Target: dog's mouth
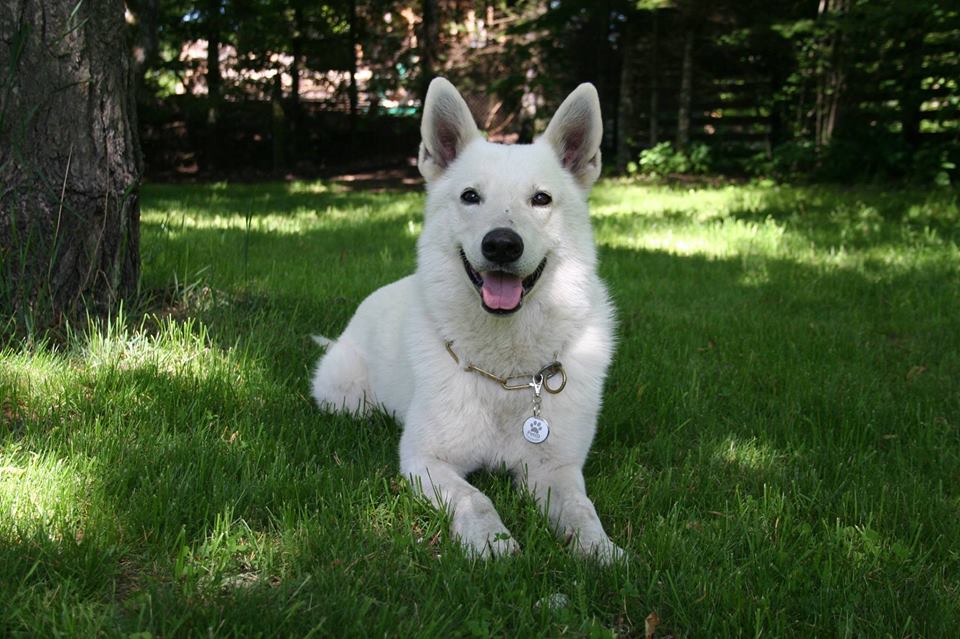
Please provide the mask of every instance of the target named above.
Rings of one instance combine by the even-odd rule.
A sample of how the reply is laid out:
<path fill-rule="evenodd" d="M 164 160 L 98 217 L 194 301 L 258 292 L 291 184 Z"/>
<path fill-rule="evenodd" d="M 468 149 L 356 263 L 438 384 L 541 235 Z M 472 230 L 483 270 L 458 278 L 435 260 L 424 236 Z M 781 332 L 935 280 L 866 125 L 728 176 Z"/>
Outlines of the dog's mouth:
<path fill-rule="evenodd" d="M 479 272 L 472 266 L 461 247 L 460 254 L 467 276 L 480 294 L 483 309 L 492 314 L 503 315 L 512 314 L 521 308 L 524 297 L 535 285 L 544 271 L 547 261 L 546 256 L 530 275 L 522 278 L 516 274 L 501 270 L 495 270 Z"/>

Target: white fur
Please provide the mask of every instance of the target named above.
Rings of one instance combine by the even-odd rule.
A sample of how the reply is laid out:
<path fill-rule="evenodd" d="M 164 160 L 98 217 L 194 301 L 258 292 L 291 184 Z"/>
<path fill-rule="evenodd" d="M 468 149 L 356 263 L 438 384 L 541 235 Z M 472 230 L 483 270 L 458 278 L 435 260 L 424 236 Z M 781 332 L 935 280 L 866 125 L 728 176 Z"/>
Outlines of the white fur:
<path fill-rule="evenodd" d="M 574 549 L 610 562 L 623 554 L 608 538 L 585 491 L 582 468 L 595 432 L 604 378 L 613 353 L 613 309 L 597 270 L 586 196 L 600 172 L 601 118 L 596 90 L 590 85 L 581 85 L 564 101 L 543 137 L 530 145 L 505 146 L 487 142 L 480 135 L 461 96 L 449 82 L 439 77 L 430 84 L 423 115 L 420 168 L 427 181 L 427 204 L 416 273 L 376 291 L 362 303 L 343 334 L 329 348 L 313 376 L 313 395 L 321 407 L 362 412 L 381 405 L 405 424 L 400 444 L 400 470 L 436 505 L 450 508 L 453 534 L 480 557 L 517 551 L 518 547 L 487 497 L 464 479 L 474 470 L 506 468 L 542 504 L 558 534 L 574 541 Z M 525 251 L 516 266 L 522 276 L 530 274 L 546 256 L 546 269 L 515 314 L 503 316 L 486 313 L 459 257 L 460 247 L 478 272 L 491 267 L 480 252 L 481 239 L 491 228 L 510 227 L 522 237 Z M 468 362 L 503 376 L 533 372 L 551 361 L 557 352 L 569 377 L 566 388 L 558 395 L 543 393 L 542 414 L 550 423 L 550 437 L 539 445 L 523 439 L 521 425 L 532 413 L 533 390 L 511 391 L 463 367 Z M 481 194 L 482 204 L 462 204 L 459 195 L 468 187 Z M 539 190 L 552 195 L 552 205 L 533 207 L 531 197 Z M 462 363 L 456 364 L 444 346 L 450 340 Z"/>

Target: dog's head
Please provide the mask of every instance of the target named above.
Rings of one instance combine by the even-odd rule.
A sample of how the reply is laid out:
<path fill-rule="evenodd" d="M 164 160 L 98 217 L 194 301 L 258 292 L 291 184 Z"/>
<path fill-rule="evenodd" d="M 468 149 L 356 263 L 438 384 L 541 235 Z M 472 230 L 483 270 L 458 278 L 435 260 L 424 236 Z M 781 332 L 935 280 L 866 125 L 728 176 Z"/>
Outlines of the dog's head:
<path fill-rule="evenodd" d="M 466 295 L 492 315 L 510 315 L 520 310 L 526 297 L 535 295 L 539 283 L 576 274 L 563 272 L 562 262 L 592 269 L 595 258 L 586 202 L 589 191 L 599 175 L 602 125 L 598 95 L 592 84 L 581 84 L 559 107 L 544 134 L 531 145 L 504 145 L 487 142 L 480 133 L 463 98 L 447 80 L 438 77 L 431 82 L 424 105 L 418 166 L 428 185 L 427 215 L 419 246 L 420 268 L 434 271 L 425 275 L 447 290 L 448 301 L 463 300 Z M 447 275 L 453 266 L 458 279 L 454 281 Z"/>

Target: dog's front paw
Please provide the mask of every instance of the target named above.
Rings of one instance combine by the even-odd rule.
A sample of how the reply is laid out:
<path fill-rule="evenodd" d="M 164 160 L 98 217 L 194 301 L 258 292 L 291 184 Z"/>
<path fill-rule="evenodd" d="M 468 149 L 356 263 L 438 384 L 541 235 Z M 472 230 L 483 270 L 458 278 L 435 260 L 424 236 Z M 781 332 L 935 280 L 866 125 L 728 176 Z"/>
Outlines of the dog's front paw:
<path fill-rule="evenodd" d="M 490 555 L 494 557 L 509 556 L 519 554 L 520 550 L 520 546 L 508 531 L 504 531 L 496 533 L 487 539 L 487 546 L 490 550 Z"/>
<path fill-rule="evenodd" d="M 608 539 L 604 540 L 591 546 L 588 552 L 590 556 L 603 565 L 625 562 L 629 557 L 628 553 Z"/>
<path fill-rule="evenodd" d="M 608 537 L 604 536 L 591 540 L 585 540 L 581 538 L 573 538 L 570 540 L 575 551 L 584 556 L 598 562 L 602 565 L 609 565 L 626 561 L 629 557 L 628 553 L 611 541 Z"/>
<path fill-rule="evenodd" d="M 458 536 L 460 542 L 471 556 L 482 559 L 487 559 L 514 555 L 519 553 L 520 547 L 506 528 L 498 531 L 478 531 L 470 533 L 461 532 Z"/>

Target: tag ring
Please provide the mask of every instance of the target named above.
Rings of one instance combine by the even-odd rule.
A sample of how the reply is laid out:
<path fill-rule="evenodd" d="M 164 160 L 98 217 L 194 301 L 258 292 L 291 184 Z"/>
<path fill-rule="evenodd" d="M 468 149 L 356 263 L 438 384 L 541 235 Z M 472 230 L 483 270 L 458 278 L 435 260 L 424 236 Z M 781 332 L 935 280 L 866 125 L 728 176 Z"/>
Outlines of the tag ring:
<path fill-rule="evenodd" d="M 543 376 L 543 387 L 549 394 L 558 394 L 564 389 L 567 382 L 567 375 L 562 365 L 557 360 L 541 369 L 537 375 Z M 559 386 L 555 387 L 551 387 L 547 381 L 559 374 L 561 378 Z"/>

